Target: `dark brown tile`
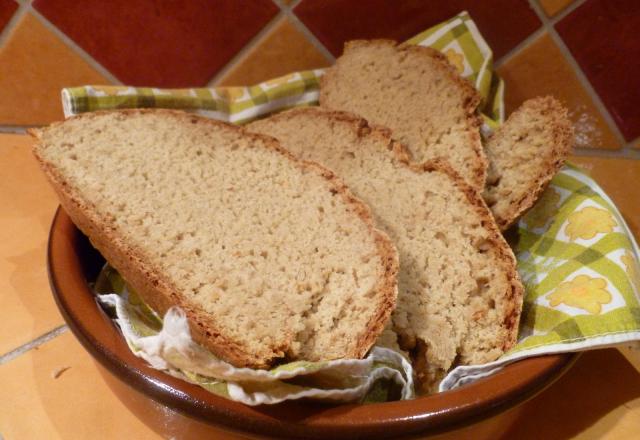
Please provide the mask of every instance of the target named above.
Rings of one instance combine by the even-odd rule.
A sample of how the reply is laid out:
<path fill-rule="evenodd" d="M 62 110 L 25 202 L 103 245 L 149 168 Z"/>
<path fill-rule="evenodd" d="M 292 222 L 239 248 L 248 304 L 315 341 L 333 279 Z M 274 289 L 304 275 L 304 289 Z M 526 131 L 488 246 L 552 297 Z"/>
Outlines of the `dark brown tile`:
<path fill-rule="evenodd" d="M 0 0 L 0 33 L 4 28 L 4 27 L 11 18 L 17 9 L 18 5 L 15 1 L 11 0 Z"/>
<path fill-rule="evenodd" d="M 589 0 L 567 16 L 557 26 L 557 30 L 611 114 L 626 139 L 630 141 L 640 135 L 640 54 L 640 39 L 637 34 L 640 27 L 640 5 L 637 0 Z"/>
<path fill-rule="evenodd" d="M 430 2 L 411 0 L 399 0 L 395 1 L 375 0 L 364 1 L 354 0 L 304 0 L 293 10 L 298 16 L 330 51 L 335 55 L 341 54 L 344 42 L 352 39 L 363 38 L 389 38 L 403 41 L 426 29 L 455 15 L 462 11 L 467 10 L 498 58 L 515 46 L 539 27 L 540 22 L 526 0 L 491 0 L 483 1 L 461 0 Z"/>
<path fill-rule="evenodd" d="M 165 87 L 204 86 L 220 68 L 227 62 L 277 13 L 278 9 L 271 0 L 219 0 L 215 2 L 204 0 L 193 0 L 188 2 L 141 0 L 114 0 L 107 2 L 100 0 L 36 0 L 34 7 L 51 21 L 119 79 L 126 84 Z"/>
<path fill-rule="evenodd" d="M 510 58 L 498 68 L 498 73 L 503 79 L 505 83 L 505 103 L 507 115 L 521 105 L 523 101 L 537 96 L 552 95 L 561 100 L 567 107 L 576 131 L 575 143 L 578 148 L 596 148 L 617 149 L 622 147 L 577 76 L 575 70 L 568 62 L 559 48 L 549 35 L 545 33 L 530 44 Z"/>
<path fill-rule="evenodd" d="M 296 71 L 325 67 L 330 65 L 330 61 L 292 24 L 288 18 L 282 17 L 275 27 L 253 46 L 246 56 L 228 72 L 224 76 L 217 85 L 224 86 L 248 86 Z"/>

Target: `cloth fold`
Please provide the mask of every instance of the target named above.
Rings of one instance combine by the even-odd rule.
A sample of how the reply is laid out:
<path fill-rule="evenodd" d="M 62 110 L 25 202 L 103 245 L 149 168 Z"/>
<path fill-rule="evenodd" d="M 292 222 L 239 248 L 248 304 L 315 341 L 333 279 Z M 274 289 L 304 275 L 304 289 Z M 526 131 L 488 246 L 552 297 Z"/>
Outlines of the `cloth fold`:
<path fill-rule="evenodd" d="M 269 370 L 238 368 L 218 358 L 209 351 L 193 341 L 185 314 L 177 307 L 170 308 L 162 319 L 156 315 L 127 285 L 115 270 L 106 265 L 100 273 L 94 287 L 99 303 L 115 313 L 115 319 L 132 351 L 154 368 L 164 371 L 171 375 L 201 386 L 213 393 L 248 405 L 273 404 L 303 398 L 336 402 L 358 401 L 374 403 L 392 398 L 410 399 L 414 394 L 412 366 L 404 357 L 392 350 L 375 346 L 364 359 L 345 359 L 322 362 L 297 361 L 277 366 Z"/>

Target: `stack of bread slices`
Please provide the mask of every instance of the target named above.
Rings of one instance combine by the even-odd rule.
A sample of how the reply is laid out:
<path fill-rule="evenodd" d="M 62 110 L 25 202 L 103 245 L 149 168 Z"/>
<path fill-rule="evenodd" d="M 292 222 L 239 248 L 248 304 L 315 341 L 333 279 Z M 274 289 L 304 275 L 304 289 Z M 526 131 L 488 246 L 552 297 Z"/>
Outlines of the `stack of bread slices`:
<path fill-rule="evenodd" d="M 163 110 L 128 110 L 85 114 L 34 132 L 36 156 L 72 220 L 153 309 L 162 314 L 174 305 L 184 309 L 194 338 L 224 360 L 241 367 L 268 368 L 285 361 L 361 358 L 375 343 L 402 351 L 411 359 L 423 391 L 432 393 L 446 373 L 456 365 L 493 361 L 515 344 L 524 291 L 516 270 L 516 258 L 501 234 L 532 206 L 570 152 L 573 131 L 565 109 L 552 98 L 528 100 L 483 146 L 479 130 L 479 96 L 438 51 L 381 40 L 348 42 L 343 55 L 321 80 L 320 107 L 288 110 L 241 128 L 179 112 Z"/>

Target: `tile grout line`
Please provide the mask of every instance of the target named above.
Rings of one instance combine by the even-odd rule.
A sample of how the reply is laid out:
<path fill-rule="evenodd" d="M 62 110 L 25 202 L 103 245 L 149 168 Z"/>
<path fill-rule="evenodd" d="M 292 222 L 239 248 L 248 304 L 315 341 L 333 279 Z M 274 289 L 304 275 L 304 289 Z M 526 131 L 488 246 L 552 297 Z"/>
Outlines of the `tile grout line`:
<path fill-rule="evenodd" d="M 39 22 L 61 39 L 63 43 L 69 47 L 73 52 L 79 55 L 81 59 L 86 62 L 109 80 L 117 84 L 121 84 L 119 80 L 114 76 L 104 67 L 100 64 L 89 54 L 77 45 L 74 41 L 61 31 L 32 6 L 33 0 L 23 0 L 18 3 L 19 7 L 0 34 L 0 46 L 2 46 L 8 38 L 8 36 L 14 29 L 19 21 L 29 12 L 40 21 Z"/>
<path fill-rule="evenodd" d="M 6 44 L 10 36 L 23 18 L 31 8 L 31 4 L 33 0 L 20 0 L 18 3 L 18 7 L 10 19 L 0 33 L 0 48 Z M 27 129 L 33 127 L 33 126 L 14 125 L 16 126 L 8 125 L 0 125 L 0 133 L 25 134 Z"/>
<path fill-rule="evenodd" d="M 291 22 L 307 39 L 326 59 L 332 63 L 334 63 L 336 58 L 332 54 L 309 29 L 297 16 L 293 11 L 293 10 L 302 0 L 297 1 L 288 6 L 283 5 L 279 0 L 273 0 L 281 9 L 284 14 Z"/>
<path fill-rule="evenodd" d="M 606 123 L 616 138 L 621 143 L 621 148 L 615 151 L 616 157 L 637 158 L 629 149 L 630 143 L 627 143 L 614 120 L 577 62 L 564 42 L 555 29 L 554 25 L 583 4 L 586 0 L 580 1 L 568 8 L 552 20 L 549 20 L 546 15 L 537 2 L 530 0 L 529 2 L 532 8 L 542 22 L 544 28 L 557 46 L 565 59 L 573 69 L 578 79 Z"/>
<path fill-rule="evenodd" d="M 510 50 L 499 59 L 494 61 L 494 68 L 497 68 L 501 66 L 512 58 L 547 31 L 547 26 L 545 26 L 545 18 L 550 25 L 554 25 L 569 14 L 578 7 L 588 0 L 577 0 L 556 16 L 550 19 L 546 17 L 546 13 L 537 10 L 538 7 L 537 0 L 529 0 L 529 4 L 531 8 L 538 17 L 540 21 L 540 27 Z"/>
<path fill-rule="evenodd" d="M 544 26 L 541 24 L 540 28 L 539 28 L 532 33 L 505 54 L 498 59 L 494 63 L 494 70 L 500 67 L 515 56 L 525 49 L 536 40 L 544 34 L 545 30 Z"/>
<path fill-rule="evenodd" d="M 541 11 L 545 16 L 546 20 L 548 21 L 551 26 L 556 24 L 567 16 L 587 1 L 588 0 L 574 0 L 573 3 L 568 6 L 562 10 L 553 17 L 547 17 L 545 11 Z"/>
<path fill-rule="evenodd" d="M 628 146 L 627 142 L 608 110 L 582 70 L 560 37 L 555 30 L 551 30 L 549 33 L 551 37 L 557 45 L 567 61 L 573 68 L 575 72 L 586 91 L 593 101 L 595 105 L 621 145 L 622 146 L 620 150 L 625 150 Z"/>
<path fill-rule="evenodd" d="M 36 348 L 45 343 L 55 338 L 68 330 L 68 325 L 63 325 L 56 328 L 17 348 L 12 350 L 5 354 L 0 356 L 0 365 L 4 364 L 10 361 L 31 350 Z"/>
<path fill-rule="evenodd" d="M 0 47 L 4 46 L 8 39 L 10 34 L 12 34 L 14 29 L 16 28 L 18 24 L 30 9 L 30 1 L 26 3 L 20 2 L 18 8 L 14 13 L 10 19 L 0 33 Z"/>
<path fill-rule="evenodd" d="M 30 12 L 38 19 L 41 24 L 55 35 L 70 49 L 91 67 L 113 84 L 118 85 L 123 85 L 121 81 L 119 80 L 82 48 L 50 21 L 38 11 L 32 8 L 31 8 Z"/>
<path fill-rule="evenodd" d="M 18 8 L 4 28 L 0 33 L 0 47 L 2 47 L 7 41 L 20 21 L 29 13 L 33 16 L 46 28 L 60 38 L 60 40 L 83 60 L 112 82 L 119 83 L 119 81 L 97 62 L 87 53 L 76 45 L 71 39 L 64 34 L 32 7 L 33 0 L 18 0 Z M 27 129 L 39 126 L 37 125 L 0 125 L 0 133 L 25 134 Z"/>
<path fill-rule="evenodd" d="M 283 16 L 281 9 L 270 21 L 247 42 L 219 71 L 215 73 L 213 77 L 209 80 L 206 86 L 209 87 L 216 87 L 219 82 L 232 70 L 242 62 L 246 60 L 252 49 L 258 45 L 280 21 Z"/>
<path fill-rule="evenodd" d="M 597 108 L 622 146 L 618 151 L 607 151 L 604 157 L 624 157 L 637 158 L 637 150 L 632 147 L 639 138 L 627 142 L 615 123 L 613 119 L 559 35 L 553 26 L 559 22 L 588 0 L 578 0 L 550 19 L 535 0 L 529 0 L 529 4 L 540 20 L 543 25 L 494 63 L 494 67 L 499 67 L 523 50 L 546 31 L 557 45 L 573 69 Z M 280 9 L 279 13 L 260 31 L 209 81 L 208 86 L 213 86 L 232 69 L 245 59 L 250 51 L 279 21 L 282 16 L 287 18 L 304 34 L 308 41 L 318 49 L 329 61 L 334 62 L 335 58 L 328 50 L 292 11 L 303 0 L 295 0 L 289 5 L 285 5 L 279 0 L 271 0 Z M 32 7 L 33 0 L 18 0 L 18 8 L 0 34 L 0 47 L 4 44 L 22 18 L 30 12 L 47 28 L 57 36 L 86 62 L 109 80 L 115 84 L 122 84 L 117 78 L 46 18 Z M 30 126 L 12 126 L 0 125 L 0 133 L 9 133 L 24 134 Z M 588 149 L 583 151 L 576 150 L 577 154 L 584 155 L 589 151 L 604 153 L 606 152 Z"/>
<path fill-rule="evenodd" d="M 38 125 L 0 125 L 0 133 L 5 134 L 26 134 L 27 130 L 30 128 L 35 128 L 40 126 Z"/>

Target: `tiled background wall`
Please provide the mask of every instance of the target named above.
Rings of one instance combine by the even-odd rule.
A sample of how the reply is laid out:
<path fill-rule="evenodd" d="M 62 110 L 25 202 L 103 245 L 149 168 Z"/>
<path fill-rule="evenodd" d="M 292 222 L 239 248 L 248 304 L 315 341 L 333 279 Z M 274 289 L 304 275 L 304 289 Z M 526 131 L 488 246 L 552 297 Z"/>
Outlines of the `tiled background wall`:
<path fill-rule="evenodd" d="M 43 124 L 62 118 L 59 91 L 62 87 L 86 84 L 121 84 L 166 87 L 248 85 L 295 70 L 327 66 L 340 54 L 344 40 L 381 37 L 403 40 L 463 10 L 467 9 L 494 51 L 497 69 L 506 82 L 507 112 L 529 97 L 552 93 L 567 103 L 578 130 L 577 145 L 590 154 L 640 159 L 640 0 L 466 0 L 430 1 L 408 0 L 184 0 L 0 0 L 0 131 L 21 131 L 27 126 Z"/>

